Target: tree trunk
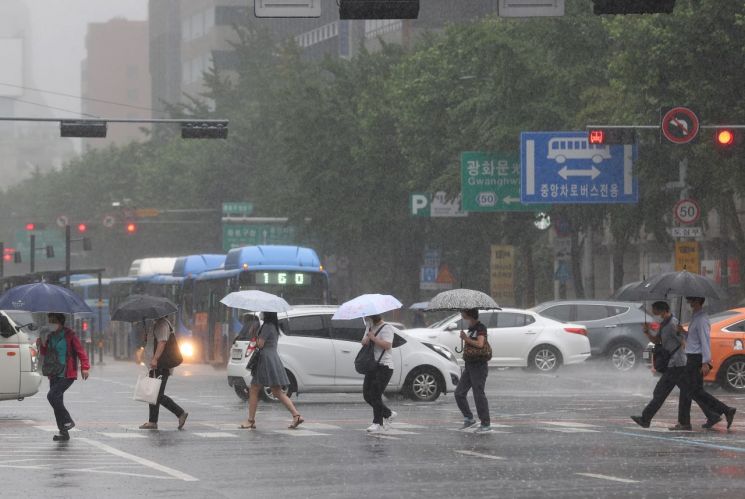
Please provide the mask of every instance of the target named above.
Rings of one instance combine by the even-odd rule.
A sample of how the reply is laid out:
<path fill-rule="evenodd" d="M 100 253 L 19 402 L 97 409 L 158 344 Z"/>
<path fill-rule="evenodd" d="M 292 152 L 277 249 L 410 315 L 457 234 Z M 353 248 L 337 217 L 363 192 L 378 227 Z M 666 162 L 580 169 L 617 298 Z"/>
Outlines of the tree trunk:
<path fill-rule="evenodd" d="M 613 287 L 615 291 L 624 284 L 624 254 L 628 243 L 616 241 L 613 247 Z"/>
<path fill-rule="evenodd" d="M 738 261 L 739 273 L 739 286 L 741 293 L 745 294 L 745 234 L 736 209 L 734 198 L 732 193 L 727 193 L 725 197 L 725 206 L 722 215 L 728 217 L 728 227 L 732 229 L 734 235 Z"/>

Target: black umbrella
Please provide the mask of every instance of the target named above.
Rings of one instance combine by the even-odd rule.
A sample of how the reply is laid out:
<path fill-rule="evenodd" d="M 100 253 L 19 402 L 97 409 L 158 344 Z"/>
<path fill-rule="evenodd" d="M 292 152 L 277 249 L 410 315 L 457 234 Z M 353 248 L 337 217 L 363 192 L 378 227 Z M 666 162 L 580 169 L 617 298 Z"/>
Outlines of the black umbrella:
<path fill-rule="evenodd" d="M 726 295 L 713 280 L 705 276 L 691 273 L 684 270 L 677 272 L 671 272 L 655 275 L 643 283 L 640 288 L 646 296 L 642 296 L 642 299 L 655 299 L 662 296 L 667 297 L 671 295 L 698 297 L 721 299 L 725 299 Z"/>
<path fill-rule="evenodd" d="M 177 312 L 177 306 L 172 302 L 166 298 L 146 295 L 132 295 L 114 311 L 110 320 L 128 322 L 134 322 L 143 321 L 149 319 L 157 319 Z"/>

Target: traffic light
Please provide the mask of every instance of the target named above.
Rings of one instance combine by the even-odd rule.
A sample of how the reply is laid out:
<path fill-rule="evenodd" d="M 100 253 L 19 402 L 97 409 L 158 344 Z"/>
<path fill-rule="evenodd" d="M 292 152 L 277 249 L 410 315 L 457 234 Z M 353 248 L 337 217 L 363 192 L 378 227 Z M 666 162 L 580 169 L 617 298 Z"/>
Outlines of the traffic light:
<path fill-rule="evenodd" d="M 227 139 L 228 135 L 228 121 L 206 121 L 204 122 L 190 122 L 182 123 L 181 128 L 181 134 L 183 139 Z"/>
<path fill-rule="evenodd" d="M 715 129 L 714 137 L 714 144 L 719 153 L 723 155 L 729 155 L 733 153 L 734 149 L 740 145 L 741 141 L 741 134 L 733 128 L 723 127 Z"/>
<path fill-rule="evenodd" d="M 588 141 L 590 145 L 615 145 L 636 144 L 636 134 L 634 128 L 592 128 L 588 130 Z"/>
<path fill-rule="evenodd" d="M 353 19 L 375 20 L 376 19 L 417 19 L 420 7 L 420 0 L 338 0 L 340 19 L 344 20 Z"/>
<path fill-rule="evenodd" d="M 105 138 L 107 134 L 107 121 L 91 120 L 60 120 L 60 133 L 61 137 L 103 138 Z"/>
<path fill-rule="evenodd" d="M 136 233 L 137 231 L 137 224 L 132 222 L 130 222 L 126 224 L 126 232 L 131 235 Z"/>
<path fill-rule="evenodd" d="M 54 258 L 55 255 L 54 248 L 52 245 L 47 245 L 45 248 L 47 258 Z"/>
<path fill-rule="evenodd" d="M 25 224 L 25 230 L 31 232 L 39 230 L 43 230 L 46 228 L 46 224 L 35 222 L 30 222 Z"/>
<path fill-rule="evenodd" d="M 80 223 L 77 225 L 77 229 L 78 233 L 85 233 L 88 229 L 88 227 L 86 223 Z"/>
<path fill-rule="evenodd" d="M 593 14 L 648 14 L 661 13 L 672 14 L 675 4 L 675 0 L 593 0 Z"/>

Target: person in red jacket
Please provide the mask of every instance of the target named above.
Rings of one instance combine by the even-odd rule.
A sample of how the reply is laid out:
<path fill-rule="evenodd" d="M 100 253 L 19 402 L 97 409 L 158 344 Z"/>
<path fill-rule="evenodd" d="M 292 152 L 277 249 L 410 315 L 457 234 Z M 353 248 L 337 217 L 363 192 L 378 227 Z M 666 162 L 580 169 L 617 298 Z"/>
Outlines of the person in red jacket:
<path fill-rule="evenodd" d="M 52 330 L 43 344 L 37 340 L 41 354 L 45 356 L 45 369 L 60 371 L 55 374 L 49 375 L 50 387 L 47 398 L 54 411 L 59 433 L 53 437 L 53 441 L 66 441 L 70 439 L 69 432 L 75 425 L 63 402 L 64 393 L 73 383 L 77 378 L 77 363 L 80 362 L 83 380 L 88 379 L 90 366 L 86 352 L 75 333 L 72 329 L 65 327 L 65 315 L 58 313 L 49 313 L 48 322 Z M 57 359 L 58 369 L 54 369 L 46 360 L 48 351 L 50 354 L 49 359 Z"/>

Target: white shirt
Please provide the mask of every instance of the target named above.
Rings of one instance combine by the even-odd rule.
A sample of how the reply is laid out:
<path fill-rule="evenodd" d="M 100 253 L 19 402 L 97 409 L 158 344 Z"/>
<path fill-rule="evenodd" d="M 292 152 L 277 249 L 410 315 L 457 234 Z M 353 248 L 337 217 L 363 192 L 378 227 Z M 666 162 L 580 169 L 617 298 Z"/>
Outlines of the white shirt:
<path fill-rule="evenodd" d="M 392 369 L 394 368 L 393 359 L 391 349 L 385 350 L 385 353 L 382 348 L 375 344 L 374 349 L 374 355 L 377 362 L 379 358 L 379 364 L 384 365 Z M 382 328 L 375 338 L 391 343 L 393 343 L 396 329 L 389 324 L 383 323 Z M 373 326 L 371 330 L 375 333 L 381 326 L 380 324 Z"/>

